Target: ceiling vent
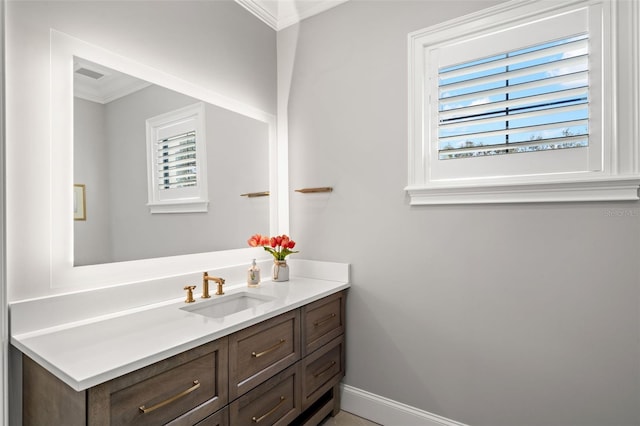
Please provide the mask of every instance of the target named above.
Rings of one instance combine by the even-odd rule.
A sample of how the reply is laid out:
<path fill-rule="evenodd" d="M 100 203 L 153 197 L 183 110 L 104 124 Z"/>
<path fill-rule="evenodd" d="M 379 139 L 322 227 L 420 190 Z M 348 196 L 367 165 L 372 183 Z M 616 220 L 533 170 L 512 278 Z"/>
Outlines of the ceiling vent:
<path fill-rule="evenodd" d="M 78 74 L 86 76 L 95 80 L 99 80 L 100 78 L 104 77 L 104 74 L 82 67 L 82 68 L 77 69 L 75 72 Z"/>

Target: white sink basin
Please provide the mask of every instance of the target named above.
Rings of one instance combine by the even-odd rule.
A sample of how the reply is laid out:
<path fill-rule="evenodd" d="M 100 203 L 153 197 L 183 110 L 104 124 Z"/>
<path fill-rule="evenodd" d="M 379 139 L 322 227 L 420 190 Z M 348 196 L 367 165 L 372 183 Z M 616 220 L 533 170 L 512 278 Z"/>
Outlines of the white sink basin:
<path fill-rule="evenodd" d="M 243 311 L 248 310 L 275 299 L 272 297 L 254 294 L 246 292 L 240 292 L 232 294 L 220 296 L 212 296 L 212 300 L 203 301 L 199 301 L 180 308 L 183 310 L 212 318 L 221 318 Z"/>

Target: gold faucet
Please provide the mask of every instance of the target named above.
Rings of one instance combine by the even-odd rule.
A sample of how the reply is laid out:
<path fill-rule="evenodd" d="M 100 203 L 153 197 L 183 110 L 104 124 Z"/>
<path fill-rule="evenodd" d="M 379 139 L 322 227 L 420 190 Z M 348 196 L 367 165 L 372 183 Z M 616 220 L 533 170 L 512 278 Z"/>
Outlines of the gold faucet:
<path fill-rule="evenodd" d="M 224 293 L 223 289 L 223 285 L 226 281 L 222 278 L 209 276 L 207 272 L 203 272 L 203 291 L 202 298 L 210 298 L 208 284 L 209 279 L 217 283 L 217 288 L 216 295 L 223 295 Z"/>

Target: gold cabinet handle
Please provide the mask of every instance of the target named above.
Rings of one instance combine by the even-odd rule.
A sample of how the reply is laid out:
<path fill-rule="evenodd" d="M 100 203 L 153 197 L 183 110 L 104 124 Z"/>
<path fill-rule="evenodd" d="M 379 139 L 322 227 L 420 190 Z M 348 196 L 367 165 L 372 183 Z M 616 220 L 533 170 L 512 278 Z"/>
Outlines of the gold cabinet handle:
<path fill-rule="evenodd" d="M 313 374 L 314 378 L 317 378 L 323 375 L 329 371 L 335 364 L 336 366 L 336 361 L 332 361 L 331 363 L 320 371 L 316 373 Z"/>
<path fill-rule="evenodd" d="M 314 326 L 317 327 L 326 322 L 336 317 L 336 315 L 337 314 L 333 313 L 332 314 L 322 319 L 315 322 L 314 321 Z"/>
<path fill-rule="evenodd" d="M 262 191 L 260 192 L 256 192 L 240 194 L 240 196 L 244 196 L 250 198 L 260 197 L 269 196 L 271 192 L 267 191 Z"/>
<path fill-rule="evenodd" d="M 281 339 L 280 341 L 271 347 L 263 351 L 258 353 L 254 352 L 252 352 L 251 356 L 257 358 L 262 356 L 275 350 L 287 341 L 285 339 Z"/>
<path fill-rule="evenodd" d="M 155 410 L 171 403 L 185 396 L 198 389 L 201 385 L 198 380 L 194 380 L 191 387 L 172 397 L 148 408 L 143 405 L 138 408 L 144 414 L 149 413 Z"/>
<path fill-rule="evenodd" d="M 281 396 L 279 401 L 277 405 L 273 407 L 273 408 L 263 415 L 259 417 L 252 417 L 252 421 L 255 423 L 258 423 L 275 412 L 284 402 L 287 399 L 283 396 Z"/>
<path fill-rule="evenodd" d="M 331 187 L 318 187 L 316 188 L 306 188 L 298 189 L 294 190 L 297 192 L 304 193 L 317 193 L 328 192 L 332 192 L 333 188 Z"/>

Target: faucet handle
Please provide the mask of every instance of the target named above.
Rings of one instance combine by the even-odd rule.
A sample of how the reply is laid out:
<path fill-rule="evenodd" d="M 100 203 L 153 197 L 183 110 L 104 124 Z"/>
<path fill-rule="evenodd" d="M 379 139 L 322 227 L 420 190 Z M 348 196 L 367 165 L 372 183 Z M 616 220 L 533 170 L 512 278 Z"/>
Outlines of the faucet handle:
<path fill-rule="evenodd" d="M 187 297 L 185 301 L 185 303 L 191 303 L 195 302 L 195 299 L 193 297 L 193 291 L 196 287 L 195 285 L 193 286 L 185 286 L 184 289 L 185 290 L 187 291 Z"/>
<path fill-rule="evenodd" d="M 218 295 L 223 295 L 224 293 L 223 289 L 223 285 L 225 282 L 225 280 L 221 278 L 217 282 L 217 290 L 215 294 Z"/>

